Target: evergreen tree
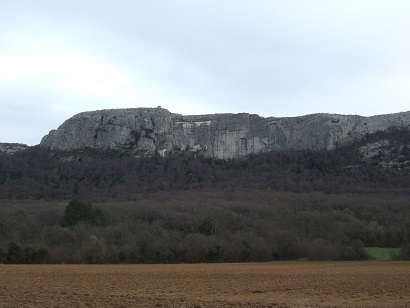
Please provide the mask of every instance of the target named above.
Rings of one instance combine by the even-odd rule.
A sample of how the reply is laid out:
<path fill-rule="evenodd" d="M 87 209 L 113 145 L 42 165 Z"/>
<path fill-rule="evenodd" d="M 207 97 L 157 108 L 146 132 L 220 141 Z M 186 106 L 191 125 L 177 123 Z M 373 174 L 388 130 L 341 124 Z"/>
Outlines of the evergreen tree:
<path fill-rule="evenodd" d="M 85 223 L 97 226 L 107 226 L 107 219 L 101 209 L 95 208 L 89 203 L 81 201 L 77 199 L 73 199 L 67 206 L 64 212 L 63 221 L 62 219 L 61 226 L 66 227 L 70 226 L 75 225 L 81 222 L 85 222 Z"/>

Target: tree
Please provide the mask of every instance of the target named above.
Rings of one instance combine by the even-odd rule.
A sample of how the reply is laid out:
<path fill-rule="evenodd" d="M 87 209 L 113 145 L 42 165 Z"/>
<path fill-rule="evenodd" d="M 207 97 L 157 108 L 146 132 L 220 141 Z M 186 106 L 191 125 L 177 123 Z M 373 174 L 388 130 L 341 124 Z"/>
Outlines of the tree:
<path fill-rule="evenodd" d="M 8 246 L 9 249 L 7 255 L 7 262 L 10 263 L 19 263 L 22 261 L 23 253 L 23 252 L 20 246 L 19 246 L 14 242 L 10 242 Z"/>
<path fill-rule="evenodd" d="M 104 214 L 100 208 L 95 208 L 89 203 L 81 201 L 77 199 L 73 199 L 67 206 L 64 212 L 63 221 L 62 219 L 61 226 L 66 227 L 70 226 L 75 225 L 81 222 L 84 222 L 91 225 L 98 226 L 105 226 L 108 224 L 107 219 Z"/>
<path fill-rule="evenodd" d="M 5 262 L 6 260 L 6 255 L 0 247 L 0 264 Z"/>
<path fill-rule="evenodd" d="M 399 259 L 404 260 L 410 260 L 410 243 L 404 243 L 406 244 L 402 245 L 400 254 L 399 255 Z"/>

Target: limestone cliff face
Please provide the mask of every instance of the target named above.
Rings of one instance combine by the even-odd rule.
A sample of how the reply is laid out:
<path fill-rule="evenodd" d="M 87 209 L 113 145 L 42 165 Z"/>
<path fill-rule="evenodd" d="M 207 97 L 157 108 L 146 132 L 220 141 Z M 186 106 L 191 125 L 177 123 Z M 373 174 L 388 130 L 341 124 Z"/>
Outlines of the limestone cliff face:
<path fill-rule="evenodd" d="M 186 116 L 174 114 L 163 108 L 137 108 L 132 109 L 104 110 L 80 113 L 65 121 L 57 130 L 53 130 L 41 140 L 41 145 L 52 149 L 67 150 L 81 149 L 86 147 L 104 149 L 117 149 L 136 155 L 150 155 L 157 153 L 164 155 L 169 151 L 180 150 L 203 151 L 205 155 L 224 159 L 242 157 L 250 154 L 264 151 L 290 149 L 332 149 L 339 143 L 347 142 L 356 137 L 361 137 L 368 133 L 386 129 L 392 126 L 399 126 L 410 127 L 410 112 L 368 117 L 362 117 L 354 115 L 315 114 L 298 117 L 280 118 L 264 118 L 257 115 L 244 113 L 233 114 L 194 115 Z"/>

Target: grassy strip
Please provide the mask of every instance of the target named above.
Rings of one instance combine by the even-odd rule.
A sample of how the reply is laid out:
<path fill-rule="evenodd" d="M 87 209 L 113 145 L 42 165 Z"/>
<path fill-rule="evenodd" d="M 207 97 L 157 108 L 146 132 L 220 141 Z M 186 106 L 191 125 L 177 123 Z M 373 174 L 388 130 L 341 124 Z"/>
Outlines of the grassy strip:
<path fill-rule="evenodd" d="M 389 248 L 371 247 L 366 247 L 365 249 L 367 252 L 373 259 L 378 260 L 388 261 L 393 260 L 395 256 L 397 256 L 400 252 L 400 248 Z"/>

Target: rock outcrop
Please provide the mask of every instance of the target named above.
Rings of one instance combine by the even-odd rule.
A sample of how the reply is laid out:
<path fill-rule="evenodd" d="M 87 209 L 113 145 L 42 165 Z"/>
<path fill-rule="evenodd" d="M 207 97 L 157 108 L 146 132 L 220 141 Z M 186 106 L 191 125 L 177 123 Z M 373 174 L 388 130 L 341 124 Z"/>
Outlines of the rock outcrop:
<path fill-rule="evenodd" d="M 205 155 L 224 159 L 241 157 L 251 154 L 265 151 L 289 149 L 332 149 L 338 144 L 381 130 L 385 130 L 392 126 L 405 127 L 410 127 L 410 112 L 407 112 L 369 117 L 363 117 L 355 115 L 315 114 L 297 117 L 280 118 L 270 117 L 266 118 L 253 114 L 244 113 L 234 114 L 190 115 L 186 116 L 172 113 L 165 109 L 159 108 L 144 108 L 109 110 L 104 110 L 80 113 L 65 121 L 57 130 L 53 130 L 41 140 L 41 145 L 52 149 L 65 150 L 74 150 L 86 148 L 113 149 L 124 151 L 134 155 L 152 155 L 156 153 L 163 155 L 170 151 L 183 150 L 202 151 Z"/>
<path fill-rule="evenodd" d="M 24 144 L 14 143 L 0 143 L 0 155 L 8 155 L 13 154 L 20 151 L 24 150 L 28 148 L 28 146 Z"/>

